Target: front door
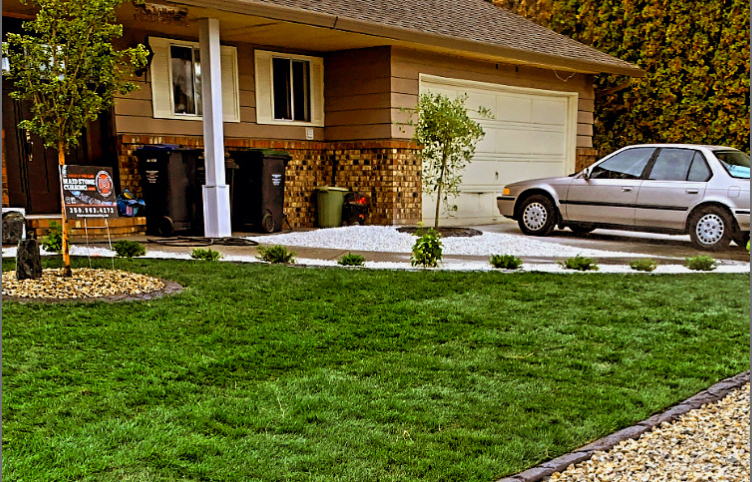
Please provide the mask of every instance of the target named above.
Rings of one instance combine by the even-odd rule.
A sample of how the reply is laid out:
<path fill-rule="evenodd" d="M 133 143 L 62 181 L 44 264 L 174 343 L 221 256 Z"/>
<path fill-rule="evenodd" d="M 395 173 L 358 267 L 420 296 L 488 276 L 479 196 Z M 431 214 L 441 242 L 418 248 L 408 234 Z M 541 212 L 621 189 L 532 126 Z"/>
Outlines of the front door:
<path fill-rule="evenodd" d="M 565 198 L 562 202 L 564 209 L 564 216 L 567 221 L 579 223 L 592 223 L 631 226 L 635 226 L 636 203 L 644 171 L 654 152 L 655 148 L 635 148 L 623 151 L 598 164 L 593 168 L 589 179 L 580 178 L 573 180 Z"/>
<path fill-rule="evenodd" d="M 27 214 L 47 214 L 60 212 L 60 188 L 57 150 L 45 148 L 40 137 L 17 128 L 19 122 L 32 117 L 29 102 L 20 102 L 10 98 L 11 86 L 4 78 L 2 84 L 2 129 L 5 166 L 7 171 L 9 203 L 11 207 L 21 207 L 26 209 Z M 103 113 L 97 120 L 89 124 L 80 137 L 80 144 L 66 155 L 66 163 L 81 165 L 95 165 L 113 168 L 118 183 L 117 157 L 110 113 Z"/>
<path fill-rule="evenodd" d="M 689 209 L 696 205 L 704 196 L 707 182 L 711 176 L 711 171 L 702 153 L 693 149 L 669 148 L 661 148 L 653 165 L 641 187 L 637 198 L 636 225 L 648 227 L 683 230 Z"/>

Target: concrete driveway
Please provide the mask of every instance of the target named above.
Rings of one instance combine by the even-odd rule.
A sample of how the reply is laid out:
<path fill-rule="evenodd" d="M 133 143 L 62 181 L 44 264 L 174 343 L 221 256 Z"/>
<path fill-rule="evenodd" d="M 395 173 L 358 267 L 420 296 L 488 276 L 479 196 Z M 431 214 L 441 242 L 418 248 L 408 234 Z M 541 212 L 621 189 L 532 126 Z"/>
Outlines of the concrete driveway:
<path fill-rule="evenodd" d="M 578 235 L 567 229 L 563 230 L 557 229 L 549 236 L 538 239 L 576 247 L 612 251 L 641 253 L 650 256 L 672 257 L 683 258 L 705 254 L 720 260 L 750 262 L 750 257 L 746 250 L 739 247 L 733 242 L 728 249 L 720 252 L 710 252 L 699 250 L 693 247 L 688 236 L 678 236 L 636 232 L 598 229 L 587 235 Z M 525 236 L 520 230 L 516 222 L 503 222 L 498 224 L 479 226 L 473 228 L 486 232 L 491 232 Z"/>

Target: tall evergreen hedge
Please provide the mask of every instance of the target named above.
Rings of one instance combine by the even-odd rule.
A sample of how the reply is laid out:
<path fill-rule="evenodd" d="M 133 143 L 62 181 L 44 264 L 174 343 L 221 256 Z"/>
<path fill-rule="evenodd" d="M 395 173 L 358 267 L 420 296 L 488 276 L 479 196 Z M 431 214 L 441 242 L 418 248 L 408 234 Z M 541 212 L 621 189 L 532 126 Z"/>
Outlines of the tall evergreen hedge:
<path fill-rule="evenodd" d="M 637 65 L 647 72 L 646 77 L 632 79 L 622 76 L 596 75 L 596 119 L 594 145 L 603 154 L 630 144 L 649 142 L 711 144 L 731 146 L 749 152 L 750 142 L 749 96 L 750 92 L 750 21 L 748 1 L 735 0 L 493 0 L 495 4 L 531 19 L 555 31 Z"/>

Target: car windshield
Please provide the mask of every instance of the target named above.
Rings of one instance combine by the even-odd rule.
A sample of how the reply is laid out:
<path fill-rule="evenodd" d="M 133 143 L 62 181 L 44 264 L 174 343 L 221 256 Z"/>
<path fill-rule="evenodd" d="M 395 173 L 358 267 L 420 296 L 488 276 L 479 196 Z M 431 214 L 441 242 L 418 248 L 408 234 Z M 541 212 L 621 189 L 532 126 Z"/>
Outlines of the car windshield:
<path fill-rule="evenodd" d="M 750 157 L 746 154 L 740 151 L 716 151 L 714 154 L 732 177 L 742 179 L 750 179 Z"/>

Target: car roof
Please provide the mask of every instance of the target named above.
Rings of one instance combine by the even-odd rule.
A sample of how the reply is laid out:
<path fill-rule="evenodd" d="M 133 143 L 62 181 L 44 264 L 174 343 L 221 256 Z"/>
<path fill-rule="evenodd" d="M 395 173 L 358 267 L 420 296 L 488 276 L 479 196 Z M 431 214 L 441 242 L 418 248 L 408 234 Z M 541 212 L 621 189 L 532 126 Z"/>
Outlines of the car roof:
<path fill-rule="evenodd" d="M 660 147 L 665 148 L 703 148 L 708 149 L 713 151 L 724 150 L 739 150 L 731 147 L 721 146 L 706 145 L 688 144 L 655 144 L 644 144 L 632 145 L 628 146 L 629 148 L 644 147 L 651 147 L 656 148 Z"/>

